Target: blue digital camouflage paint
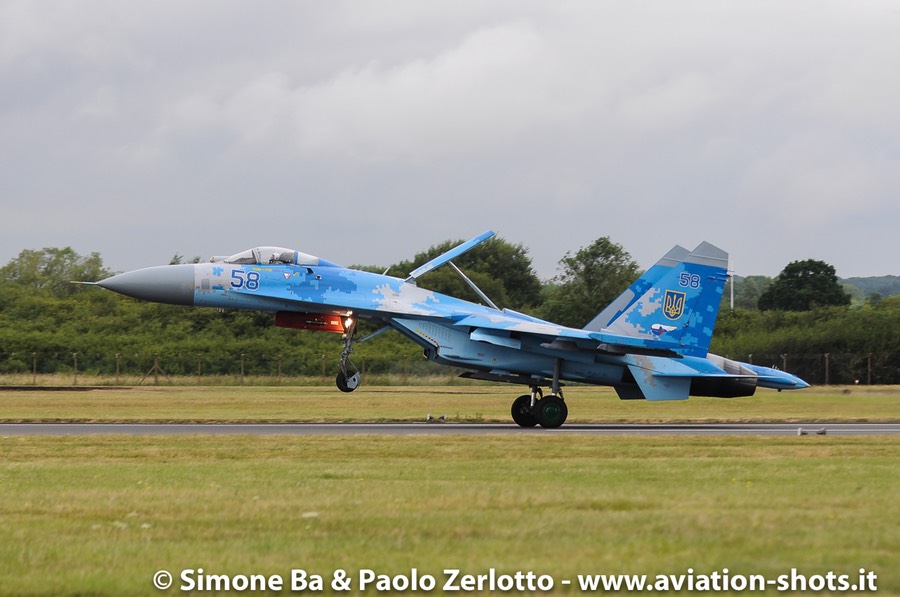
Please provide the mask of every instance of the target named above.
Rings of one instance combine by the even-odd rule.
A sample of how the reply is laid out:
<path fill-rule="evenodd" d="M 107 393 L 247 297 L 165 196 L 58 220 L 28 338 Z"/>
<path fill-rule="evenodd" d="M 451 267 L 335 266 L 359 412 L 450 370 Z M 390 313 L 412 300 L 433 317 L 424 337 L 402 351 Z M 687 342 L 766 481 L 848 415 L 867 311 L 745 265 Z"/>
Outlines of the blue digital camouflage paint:
<path fill-rule="evenodd" d="M 677 245 L 582 329 L 571 328 L 495 306 L 461 273 L 488 305 L 476 304 L 419 287 L 415 280 L 493 236 L 490 230 L 454 248 L 416 269 L 406 279 L 349 269 L 296 250 L 274 247 L 259 247 L 203 264 L 154 267 L 118 275 L 98 283 L 104 288 L 146 300 L 177 304 L 275 312 L 278 326 L 344 333 L 345 341 L 336 385 L 347 392 L 358 388 L 361 379 L 350 360 L 358 317 L 382 324 L 382 330 L 395 329 L 421 346 L 429 360 L 466 369 L 466 377 L 527 385 L 531 392 L 516 399 L 511 410 L 514 421 L 523 426 L 559 427 L 569 412 L 561 392 L 564 381 L 613 386 L 622 399 L 680 400 L 692 395 L 731 397 L 752 395 L 757 387 L 800 389 L 808 385 L 793 375 L 708 354 L 727 275 L 728 254 L 705 241 L 691 252 Z M 551 395 L 543 396 L 541 388 L 548 387 Z"/>

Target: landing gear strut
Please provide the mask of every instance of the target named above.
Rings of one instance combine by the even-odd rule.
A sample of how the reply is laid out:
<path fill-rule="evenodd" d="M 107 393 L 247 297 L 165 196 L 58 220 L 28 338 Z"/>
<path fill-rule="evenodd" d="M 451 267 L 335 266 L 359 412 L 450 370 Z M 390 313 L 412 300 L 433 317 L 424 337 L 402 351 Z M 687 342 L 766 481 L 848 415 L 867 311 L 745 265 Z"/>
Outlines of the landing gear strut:
<path fill-rule="evenodd" d="M 351 392 L 355 390 L 359 387 L 361 382 L 360 373 L 349 357 L 352 352 L 352 347 L 353 337 L 356 330 L 356 324 L 354 319 L 348 317 L 345 323 L 346 327 L 344 338 L 344 344 L 339 363 L 340 371 L 337 375 L 336 380 L 336 384 L 339 390 L 343 392 Z"/>
<path fill-rule="evenodd" d="M 541 388 L 537 385 L 531 386 L 531 394 L 526 394 L 519 397 L 513 402 L 511 410 L 512 417 L 515 423 L 522 427 L 533 427 L 539 424 L 545 428 L 558 428 L 565 422 L 568 412 L 559 381 L 560 375 L 560 359 L 556 360 L 551 388 L 552 393 L 546 397 L 543 397 Z"/>

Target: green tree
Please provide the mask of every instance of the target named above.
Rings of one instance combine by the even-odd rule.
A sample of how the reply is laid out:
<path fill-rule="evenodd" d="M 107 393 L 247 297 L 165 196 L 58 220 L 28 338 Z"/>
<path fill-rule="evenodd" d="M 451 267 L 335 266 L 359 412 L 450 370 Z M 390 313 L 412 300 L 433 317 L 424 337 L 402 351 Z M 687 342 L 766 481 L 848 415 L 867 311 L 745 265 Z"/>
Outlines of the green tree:
<path fill-rule="evenodd" d="M 583 326 L 627 288 L 639 275 L 638 265 L 624 248 L 607 237 L 601 237 L 586 247 L 579 249 L 573 256 L 569 251 L 560 261 L 561 274 L 555 277 L 545 291 L 545 298 L 541 312 L 541 317 L 560 324 L 575 327 Z"/>
<path fill-rule="evenodd" d="M 760 310 L 807 311 L 819 307 L 849 305 L 851 298 L 839 283 L 834 267 L 822 261 L 809 259 L 807 260 L 790 262 L 768 288 L 760 295 L 758 306 Z"/>
<path fill-rule="evenodd" d="M 178 265 L 187 263 L 194 264 L 199 264 L 204 260 L 199 256 L 195 256 L 189 261 L 185 261 L 185 258 L 183 254 L 176 252 L 170 260 L 169 265 Z"/>
<path fill-rule="evenodd" d="M 734 307 L 744 309 L 757 310 L 759 298 L 772 282 L 772 278 L 766 276 L 754 275 L 743 277 L 734 277 Z M 721 307 L 723 311 L 730 308 L 731 304 L 731 293 L 729 285 L 733 282 L 729 281 L 726 285 L 722 300 Z"/>
<path fill-rule="evenodd" d="M 63 248 L 45 248 L 39 251 L 33 250 L 24 250 L 0 270 L 0 281 L 13 283 L 42 290 L 56 297 L 70 296 L 80 288 L 71 281 L 96 281 L 109 276 L 111 272 L 103 267 L 102 257 L 96 252 L 86 257 L 81 256 L 70 247 Z"/>

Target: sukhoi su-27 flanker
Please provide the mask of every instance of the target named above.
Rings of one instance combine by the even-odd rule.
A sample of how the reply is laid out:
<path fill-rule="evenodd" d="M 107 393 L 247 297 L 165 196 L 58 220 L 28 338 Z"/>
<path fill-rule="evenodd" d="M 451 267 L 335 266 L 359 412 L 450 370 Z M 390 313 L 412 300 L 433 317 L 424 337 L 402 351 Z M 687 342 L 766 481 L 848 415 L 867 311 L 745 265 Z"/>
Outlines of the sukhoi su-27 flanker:
<path fill-rule="evenodd" d="M 560 427 L 569 413 L 563 394 L 563 381 L 613 386 L 621 399 L 679 400 L 694 396 L 735 397 L 752 395 L 757 387 L 795 390 L 809 385 L 787 372 L 723 358 L 708 352 L 727 275 L 727 253 L 704 241 L 691 252 L 677 245 L 582 329 L 559 325 L 494 305 L 451 261 L 494 235 L 490 230 L 450 250 L 401 278 L 350 269 L 296 250 L 262 246 L 227 257 L 214 257 L 207 263 L 151 267 L 117 275 L 97 283 L 101 287 L 139 299 L 172 304 L 274 312 L 276 326 L 341 333 L 345 338 L 336 385 L 343 391 L 354 391 L 360 384 L 360 375 L 350 359 L 353 345 L 393 328 L 422 347 L 429 361 L 465 369 L 464 377 L 521 384 L 531 389 L 512 402 L 512 419 L 520 426 Z M 486 303 L 478 304 L 418 287 L 416 279 L 449 262 Z M 359 318 L 382 324 L 382 329 L 360 340 L 354 338 Z"/>

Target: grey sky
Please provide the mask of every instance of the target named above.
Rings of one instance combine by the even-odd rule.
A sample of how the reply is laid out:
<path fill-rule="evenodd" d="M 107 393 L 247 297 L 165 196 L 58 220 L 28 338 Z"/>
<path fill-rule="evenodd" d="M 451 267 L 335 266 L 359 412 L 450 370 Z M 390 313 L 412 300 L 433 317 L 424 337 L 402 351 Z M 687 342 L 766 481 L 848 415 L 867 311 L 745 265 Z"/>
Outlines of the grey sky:
<path fill-rule="evenodd" d="M 775 275 L 791 260 L 814 258 L 833 263 L 841 276 L 900 274 L 900 6 L 893 2 L 693 2 L 417 2 L 226 2 L 0 1 L 0 266 L 26 248 L 73 246 L 79 253 L 101 252 L 108 267 L 121 270 L 165 263 L 176 251 L 190 257 L 232 253 L 262 243 L 288 246 L 344 264 L 391 264 L 448 238 L 467 238 L 491 227 L 509 241 L 525 244 L 541 277 L 553 276 L 559 258 L 605 235 L 622 244 L 644 268 L 676 243 L 691 247 L 706 239 L 729 251 L 738 275 Z"/>

